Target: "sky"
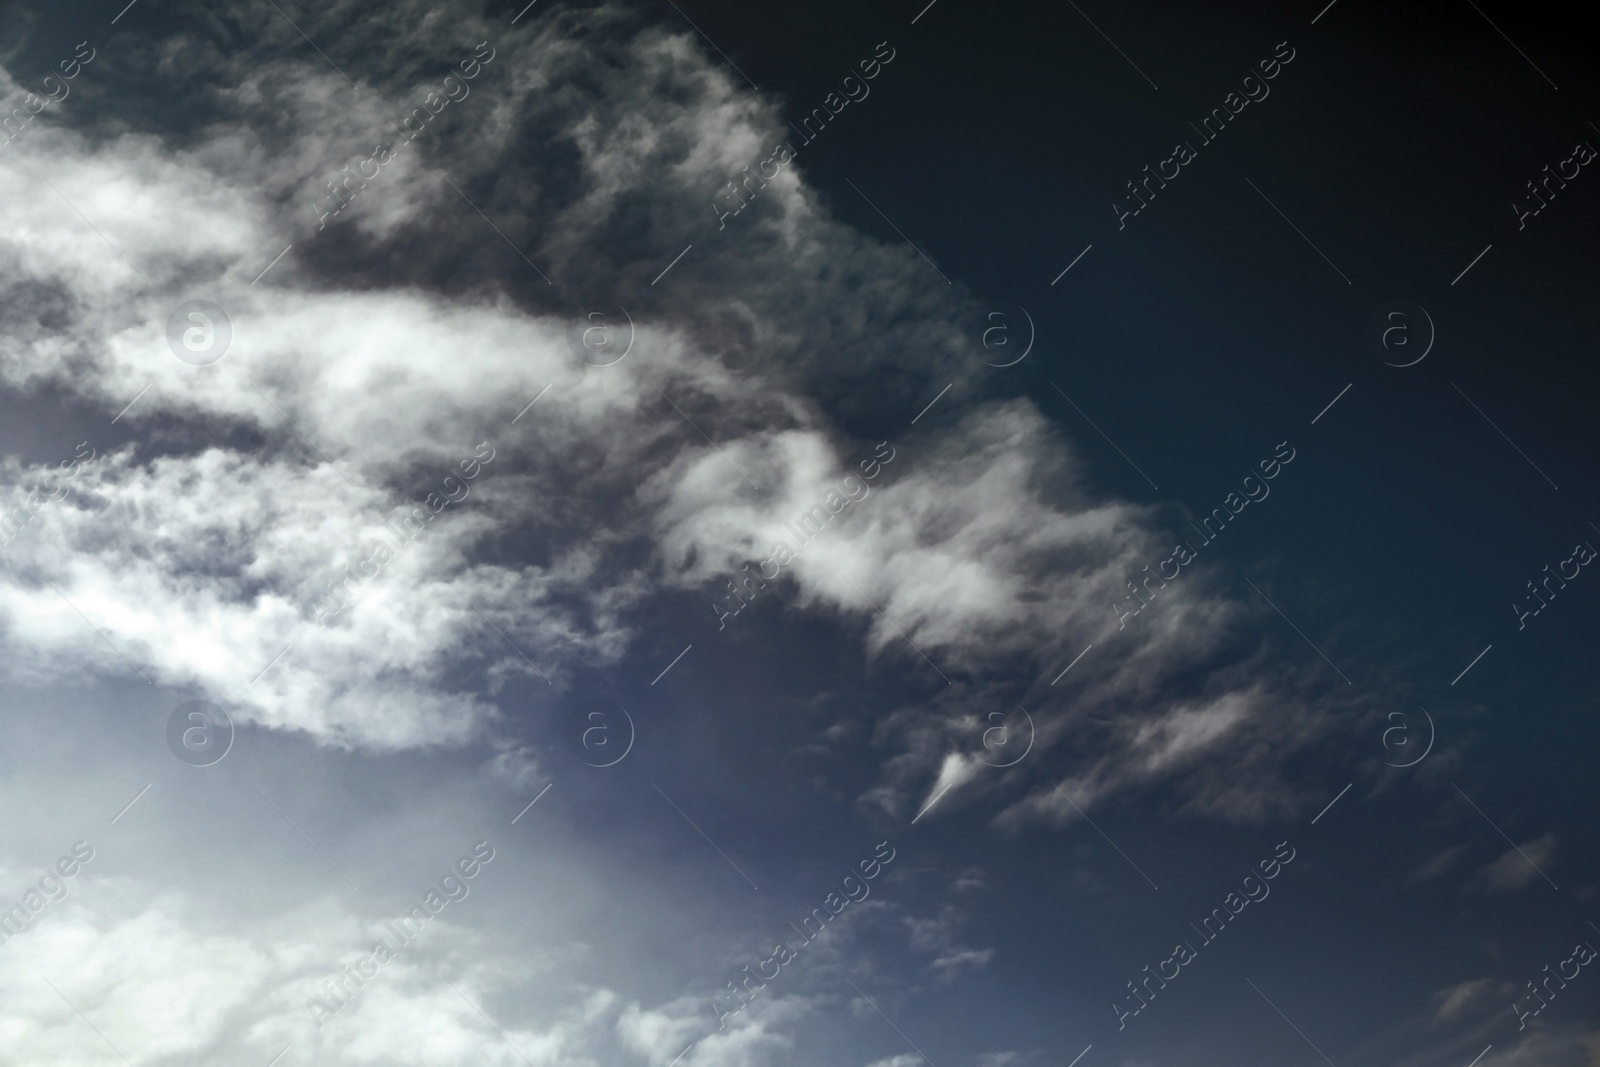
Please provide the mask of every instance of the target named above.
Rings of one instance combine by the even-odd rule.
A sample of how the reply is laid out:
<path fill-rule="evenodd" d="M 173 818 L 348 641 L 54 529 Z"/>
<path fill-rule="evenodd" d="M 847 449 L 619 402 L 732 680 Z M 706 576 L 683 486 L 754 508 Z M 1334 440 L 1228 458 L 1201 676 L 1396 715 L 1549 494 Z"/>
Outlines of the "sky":
<path fill-rule="evenodd" d="M 1600 215 L 1593 49 L 1571 13 L 1472 3 L 978 5 L 959 0 L 756 7 L 713 0 L 62 2 L 0 5 L 0 1064 L 60 1067 L 525 1065 L 680 1067 L 1595 1067 L 1600 1064 L 1600 786 L 1600 611 L 1593 235 Z"/>

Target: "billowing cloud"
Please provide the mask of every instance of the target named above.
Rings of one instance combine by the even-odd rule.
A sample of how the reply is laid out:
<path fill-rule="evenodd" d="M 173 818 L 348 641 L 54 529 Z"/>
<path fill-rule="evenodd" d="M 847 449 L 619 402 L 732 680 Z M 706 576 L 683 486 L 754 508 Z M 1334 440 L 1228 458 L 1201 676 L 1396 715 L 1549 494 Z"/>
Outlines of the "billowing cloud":
<path fill-rule="evenodd" d="M 1042 695 L 1040 752 L 1107 708 L 1136 716 L 1099 733 L 1106 753 L 1077 772 L 1082 801 L 1192 766 L 1194 756 L 1245 744 L 1266 759 L 1268 689 L 1220 681 L 1180 706 L 1147 705 L 1172 674 L 1217 656 L 1241 610 L 1194 575 L 1160 587 L 1145 572 L 1172 551 L 1150 510 L 1086 492 L 1072 446 L 1027 400 L 990 398 L 970 338 L 975 306 L 959 291 L 935 295 L 911 250 L 881 246 L 830 219 L 792 164 L 722 230 L 708 205 L 727 178 L 784 136 L 774 107 L 708 64 L 690 39 L 605 6 L 558 10 L 512 34 L 468 14 L 442 36 L 420 24 L 340 73 L 292 48 L 271 10 L 190 29 L 169 42 L 173 84 L 199 96 L 207 123 L 182 135 L 119 117 L 83 126 L 43 119 L 7 155 L 0 274 L 28 298 L 7 304 L 5 379 L 14 390 L 67 390 L 100 416 L 75 430 L 98 456 L 7 551 L 0 621 L 30 669 L 124 671 L 123 656 L 153 683 L 202 689 L 255 721 L 346 745 L 395 748 L 480 738 L 497 713 L 457 672 L 469 666 L 492 691 L 511 677 L 548 681 L 551 694 L 623 656 L 668 592 L 703 594 L 782 544 L 795 554 L 780 575 L 789 607 L 862 627 L 867 651 L 951 683 L 930 721 L 898 715 L 884 797 L 960 790 L 981 768 L 948 746 L 1019 663 L 1041 673 L 1096 639 L 1117 649 L 1080 664 L 1073 712 Z M 191 367 L 168 351 L 169 315 L 182 297 L 224 307 L 233 342 L 220 363 Z M 923 432 L 880 414 L 934 393 L 933 382 L 955 383 L 955 422 Z M 1161 590 L 1134 630 L 1112 625 L 1132 575 Z M 598 320 L 628 356 L 608 367 L 571 341 Z M 1214 788 L 1198 809 L 1247 818 L 1263 800 Z M 320 16 L 354 38 L 373 28 L 350 4 Z M 1278 715 L 1277 749 L 1305 742 L 1308 719 Z M 1045 790 L 1004 816 L 1051 815 L 1058 801 Z M 109 56 L 82 75 L 87 97 L 117 74 Z M 457 70 L 446 98 L 438 73 L 408 48 Z M 60 240 L 67 206 L 92 222 Z M 14 470 L 19 487 L 46 477 L 43 463 Z M 667 287 L 649 283 L 690 242 Z M 22 194 L 51 175 L 54 199 Z M 234 34 L 260 35 L 255 60 Z"/>
<path fill-rule="evenodd" d="M 1130 797 L 1182 816 L 1255 823 L 1305 806 L 1285 766 L 1371 711 L 1280 656 L 1213 557 L 1173 562 L 1187 533 L 1169 510 L 1100 491 L 1070 433 L 980 357 L 981 304 L 964 285 L 941 285 L 914 250 L 857 232 L 832 215 L 800 158 L 766 177 L 739 216 L 719 220 L 713 196 L 789 136 L 780 101 L 751 90 L 686 26 L 613 2 L 538 5 L 516 24 L 484 5 L 336 1 L 286 15 L 273 5 L 189 6 L 160 33 L 120 28 L 75 80 L 71 103 L 47 107 L 0 149 L 0 393 L 34 420 L 0 471 L 0 639 L 11 689 L 60 701 L 6 765 L 15 806 L 46 782 L 51 818 L 129 836 L 45 915 L 0 947 L 0 1038 L 18 1063 L 241 1062 L 441 1063 L 765 1067 L 786 1061 L 816 1031 L 887 1020 L 850 982 L 900 1000 L 996 971 L 1006 957 L 949 894 L 988 903 L 1014 875 L 1003 863 L 927 860 L 941 899 L 929 906 L 886 892 L 862 903 L 724 1027 L 713 995 L 782 928 L 766 877 L 755 903 L 676 883 L 618 772 L 616 837 L 553 844 L 531 829 L 573 783 L 531 808 L 565 766 L 533 736 L 556 714 L 632 670 L 659 633 L 733 642 L 747 599 L 840 637 L 863 671 L 897 679 L 892 694 L 834 714 L 800 750 L 873 763 L 820 788 L 870 826 L 978 812 L 998 831 L 1057 828 Z M 298 868 L 277 880 L 281 841 L 344 893 L 349 853 L 391 875 L 380 841 L 431 839 L 461 806 L 490 805 L 533 846 L 503 909 L 450 914 L 357 991 L 327 988 L 372 953 L 389 906 L 321 893 Z M 162 779 L 175 770 L 154 729 L 85 770 L 75 745 L 134 688 L 222 703 L 248 739 L 222 775 Z M 100 789 L 165 811 L 180 848 L 101 809 Z M 1441 992 L 1435 1023 L 1468 1017 L 1486 996 L 1480 979 Z M 1524 888 L 1533 873 L 1510 852 L 1479 875 L 1497 893 Z M 18 885 L 37 878 L 40 831 L 0 856 Z M 980 1067 L 1034 1062 L 1037 1050 L 978 1053 Z M 907 974 L 882 963 L 883 943 L 912 954 Z M 1541 865 L 1554 856 L 1554 834 L 1522 846 Z M 29 88 L 0 69 L 0 95 L 13 100 Z M 869 1067 L 923 1062 L 897 1051 Z"/>

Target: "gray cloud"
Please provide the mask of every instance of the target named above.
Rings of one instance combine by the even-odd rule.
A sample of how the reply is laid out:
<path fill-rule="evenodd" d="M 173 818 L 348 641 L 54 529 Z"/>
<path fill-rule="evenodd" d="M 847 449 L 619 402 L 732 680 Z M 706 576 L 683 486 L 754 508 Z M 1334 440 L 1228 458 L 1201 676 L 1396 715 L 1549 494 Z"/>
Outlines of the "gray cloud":
<path fill-rule="evenodd" d="M 1478 872 L 1478 880 L 1489 893 L 1508 894 L 1518 892 L 1537 880 L 1542 882 L 1541 870 L 1548 870 L 1552 865 L 1556 854 L 1557 838 L 1554 833 L 1548 833 L 1509 849 Z"/>
<path fill-rule="evenodd" d="M 704 608 L 709 583 L 755 559 L 882 440 L 899 450 L 871 493 L 799 555 L 772 596 L 859 636 L 865 658 L 923 678 L 933 696 L 892 707 L 870 730 L 884 767 L 863 808 L 907 816 L 948 788 L 934 816 L 989 798 L 1002 828 L 1075 818 L 1046 780 L 1063 780 L 1086 808 L 1161 781 L 1178 783 L 1186 813 L 1251 820 L 1294 793 L 1275 771 L 1323 731 L 1309 686 L 1238 635 L 1250 616 L 1202 566 L 1123 632 L 1109 604 L 1143 565 L 1172 551 L 1156 511 L 1086 490 L 1082 460 L 1032 403 L 979 376 L 971 294 L 931 283 L 916 253 L 856 234 L 829 216 L 799 170 L 789 171 L 726 233 L 714 230 L 709 194 L 783 133 L 776 106 L 738 86 L 692 39 L 614 5 L 552 9 L 513 33 L 468 12 L 340 3 L 320 8 L 304 27 L 362 88 L 357 93 L 266 6 L 205 13 L 166 40 L 121 35 L 65 111 L 40 121 L 0 164 L 0 376 L 18 397 L 69 397 L 71 438 L 93 442 L 99 456 L 0 553 L 0 619 L 12 680 L 130 679 L 125 657 L 159 689 L 213 697 L 259 740 L 331 762 L 285 777 L 286 790 L 332 791 L 350 762 L 481 745 L 490 798 L 535 785 L 545 755 L 519 742 L 495 696 L 526 683 L 533 715 L 624 660 L 644 633 Z M 30 976 L 70 973 L 61 990 L 130 1054 L 229 1063 L 240 1045 L 370 1063 L 497 1062 L 602 1063 L 619 1046 L 660 1066 L 699 1035 L 684 1067 L 772 1063 L 828 996 L 811 986 L 761 1001 L 725 1033 L 704 1034 L 710 1015 L 696 996 L 644 994 L 645 978 L 572 979 L 559 964 L 642 965 L 557 930 L 536 959 L 453 917 L 325 1031 L 306 1032 L 306 989 L 371 939 L 372 913 L 282 882 L 220 884 L 254 906 L 231 933 L 207 922 L 204 898 L 147 858 L 106 877 L 101 895 L 85 894 L 0 957 L 20 1057 L 66 1063 L 88 1046 L 77 1016 Z M 481 39 L 497 50 L 481 75 L 323 229 L 316 220 L 328 177 L 357 165 Z M 166 349 L 167 315 L 195 295 L 227 309 L 234 347 L 213 367 L 190 367 Z M 1038 715 L 1037 755 L 1004 780 L 978 758 L 988 713 L 1023 696 Z M 573 324 L 594 308 L 629 308 L 637 328 L 626 362 L 588 367 L 567 346 Z M 483 441 L 496 455 L 461 503 L 437 510 L 414 541 L 390 531 Z M 989 951 L 958 944 L 944 914 L 910 924 L 941 977 L 986 965 Z M 387 540 L 391 557 L 327 626 L 315 618 L 331 583 Z M 912 431 L 909 417 L 948 382 L 950 414 Z M 1090 641 L 1098 647 L 1052 695 L 1047 679 Z M 155 71 L 157 88 L 117 98 L 131 67 Z M 54 457 L 11 463 L 14 486 L 44 476 Z M 150 118 L 163 87 L 189 120 Z M 657 289 L 649 281 L 691 241 L 695 249 Z M 106 759 L 119 775 L 137 789 L 144 765 Z M 407 825 L 353 816 L 341 833 Z M 300 846 L 268 811 L 251 821 Z"/>

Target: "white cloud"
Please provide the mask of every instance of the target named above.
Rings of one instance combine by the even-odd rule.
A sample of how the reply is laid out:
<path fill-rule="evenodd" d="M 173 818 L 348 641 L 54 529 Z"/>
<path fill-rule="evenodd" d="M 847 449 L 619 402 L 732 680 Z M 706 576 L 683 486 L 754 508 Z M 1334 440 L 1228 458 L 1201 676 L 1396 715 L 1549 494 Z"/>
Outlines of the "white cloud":
<path fill-rule="evenodd" d="M 966 967 L 974 971 L 982 971 L 994 957 L 994 949 L 977 949 L 957 943 L 957 931 L 964 920 L 956 908 L 946 905 L 937 916 L 929 918 L 906 917 L 904 921 L 910 931 L 910 943 L 913 948 L 933 957 L 928 965 L 938 980 L 947 983 L 955 981 Z"/>
<path fill-rule="evenodd" d="M 1479 880 L 1490 893 L 1509 894 L 1520 891 L 1537 880 L 1542 880 L 1552 865 L 1556 855 L 1557 837 L 1553 832 L 1512 847 L 1479 871 Z"/>
<path fill-rule="evenodd" d="M 1171 585 L 1128 632 L 1111 627 L 1126 578 L 1170 552 L 1150 509 L 1088 493 L 1070 444 L 1028 400 L 983 401 L 963 293 L 934 293 L 909 249 L 882 246 L 831 220 L 793 167 L 722 233 L 715 230 L 709 195 L 783 133 L 775 108 L 705 61 L 690 35 L 641 26 L 620 9 L 593 9 L 580 38 L 564 13 L 508 36 L 464 18 L 437 41 L 416 28 L 400 37 L 455 62 L 456 41 L 494 37 L 497 53 L 471 89 L 320 232 L 308 203 L 434 86 L 398 43 L 364 58 L 356 95 L 326 65 L 220 50 L 201 28 L 170 42 L 166 75 L 182 86 L 203 72 L 210 125 L 181 139 L 109 123 L 106 131 L 40 125 L 0 171 L 0 280 L 33 297 L 8 310 L 0 367 L 12 390 L 62 389 L 101 412 L 102 460 L 0 558 L 0 625 L 23 671 L 125 671 L 108 641 L 157 684 L 200 689 L 249 720 L 343 745 L 388 749 L 464 742 L 493 731 L 492 693 L 512 678 L 551 678 L 551 695 L 624 657 L 662 591 L 693 592 L 769 549 L 873 450 L 834 420 L 875 412 L 896 459 L 786 570 L 788 605 L 862 629 L 869 655 L 956 682 L 929 707 L 892 714 L 878 737 L 895 750 L 869 802 L 897 811 L 946 790 L 945 813 L 969 802 L 988 770 L 952 739 L 983 716 L 1019 663 L 1041 675 L 1103 637 L 1118 646 L 1078 665 L 1072 685 L 1046 697 L 1035 751 L 1043 754 L 1114 709 L 1123 725 L 1099 732 L 1105 759 L 1072 769 L 1087 804 L 1167 774 L 1190 775 L 1197 812 L 1254 818 L 1282 783 L 1266 772 L 1255 789 L 1195 769 L 1230 744 L 1267 769 L 1312 735 L 1307 716 L 1263 710 L 1284 695 L 1236 674 L 1171 708 L 1169 680 L 1224 650 L 1243 609 L 1192 574 Z M 445 510 L 329 628 L 314 626 L 315 605 L 343 564 L 359 562 L 385 518 L 423 498 L 480 441 L 497 455 L 465 504 Z M 228 309 L 234 344 L 221 363 L 196 369 L 166 352 L 166 317 L 180 298 L 203 295 Z M 588 367 L 567 348 L 576 308 L 633 304 L 633 350 L 622 365 Z M 938 391 L 932 382 L 953 383 L 954 424 L 912 433 L 881 413 Z M 1009 803 L 1001 824 L 1064 817 L 1052 788 Z M 692 232 L 706 235 L 674 275 L 672 299 L 647 284 Z M 105 236 L 29 190 L 48 174 Z M 140 395 L 124 421 L 145 443 L 113 452 L 109 418 Z M 659 223 L 624 241 L 615 229 L 644 198 Z M 238 16 L 276 42 L 284 30 L 267 10 Z M 630 61 L 625 76 L 597 57 L 600 38 Z M 561 285 L 547 286 L 512 257 L 507 240 Z M 327 11 L 375 33 L 369 16 L 339 5 Z M 251 281 L 292 240 L 295 248 L 259 284 Z M 435 271 L 413 253 L 421 245 L 452 271 Z M 517 183 L 500 176 L 509 161 L 527 162 Z M 582 73 L 587 96 L 556 90 Z"/>
<path fill-rule="evenodd" d="M 1507 990 L 1502 982 L 1498 984 L 1492 980 L 1484 978 L 1465 981 L 1438 992 L 1434 998 L 1438 1006 L 1435 1021 L 1453 1022 L 1460 1018 L 1463 1012 L 1493 991 L 1505 994 Z"/>

